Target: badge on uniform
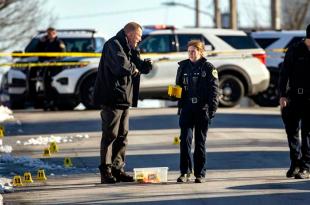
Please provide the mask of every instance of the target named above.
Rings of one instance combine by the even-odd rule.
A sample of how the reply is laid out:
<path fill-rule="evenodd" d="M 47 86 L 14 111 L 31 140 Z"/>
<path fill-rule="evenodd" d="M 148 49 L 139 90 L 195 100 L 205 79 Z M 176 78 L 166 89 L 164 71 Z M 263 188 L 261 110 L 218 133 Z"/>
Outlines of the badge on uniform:
<path fill-rule="evenodd" d="M 202 72 L 201 76 L 204 77 L 206 77 L 206 71 L 202 71 Z"/>
<path fill-rule="evenodd" d="M 212 74 L 214 78 L 218 78 L 218 73 L 216 69 L 213 69 Z"/>

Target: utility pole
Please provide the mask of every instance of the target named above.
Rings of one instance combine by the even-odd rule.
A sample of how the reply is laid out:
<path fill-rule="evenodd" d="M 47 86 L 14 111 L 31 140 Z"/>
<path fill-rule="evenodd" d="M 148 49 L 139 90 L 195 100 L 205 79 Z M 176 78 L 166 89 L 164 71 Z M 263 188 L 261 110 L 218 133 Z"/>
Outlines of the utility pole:
<path fill-rule="evenodd" d="M 232 29 L 236 30 L 237 28 L 237 0 L 230 0 L 230 25 L 231 29 Z"/>
<path fill-rule="evenodd" d="M 219 2 L 221 1 L 219 0 L 214 0 L 214 20 L 215 28 L 222 28 L 221 11 Z"/>
<path fill-rule="evenodd" d="M 276 30 L 280 30 L 281 28 L 281 0 L 271 0 L 271 21 L 272 29 Z"/>
<path fill-rule="evenodd" d="M 199 2 L 200 4 L 199 0 L 195 0 L 195 26 L 196 28 L 200 27 L 200 22 L 199 15 L 200 7 Z"/>

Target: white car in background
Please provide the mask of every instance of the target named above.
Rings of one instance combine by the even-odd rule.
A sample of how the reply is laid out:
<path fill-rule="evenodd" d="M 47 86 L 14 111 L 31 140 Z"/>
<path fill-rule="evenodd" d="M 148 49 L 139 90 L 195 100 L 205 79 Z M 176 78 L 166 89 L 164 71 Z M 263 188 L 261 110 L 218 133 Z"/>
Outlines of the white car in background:
<path fill-rule="evenodd" d="M 147 75 L 141 75 L 140 94 L 140 99 L 169 99 L 167 93 L 167 88 L 169 84 L 174 84 L 179 61 L 188 58 L 187 53 L 187 41 L 194 39 L 200 39 L 205 43 L 208 50 L 212 52 L 207 58 L 218 69 L 220 84 L 220 88 L 222 92 L 220 99 L 221 106 L 231 107 L 237 105 L 243 96 L 252 96 L 263 91 L 268 87 L 269 81 L 269 73 L 264 63 L 266 55 L 264 50 L 259 47 L 250 36 L 248 36 L 242 31 L 218 29 L 196 29 L 188 28 L 182 29 L 150 27 L 145 27 L 144 32 L 143 39 L 139 46 L 141 50 L 141 58 L 151 58 L 154 62 L 154 69 Z M 98 66 L 99 62 L 99 58 L 84 59 L 82 61 L 89 61 L 89 64 L 82 67 L 72 67 L 62 70 L 52 77 L 52 85 L 59 95 L 59 99 L 68 102 L 74 102 L 72 105 L 82 102 L 87 109 L 94 108 L 91 102 L 91 98 Z"/>
<path fill-rule="evenodd" d="M 87 62 L 87 64 L 54 67 L 50 68 L 52 73 L 52 85 L 57 95 L 55 105 L 60 109 L 72 109 L 78 105 L 81 102 L 87 107 L 91 108 L 91 94 L 93 87 L 93 83 L 95 79 L 99 60 L 98 57 L 65 57 L 56 60 L 64 63 L 69 62 L 73 62 L 77 63 L 82 62 Z M 37 108 L 42 108 L 44 99 L 42 71 L 45 67 L 26 67 L 11 68 L 8 73 L 5 74 L 7 84 L 2 86 L 7 94 L 9 95 L 9 104 L 13 109 L 22 108 L 27 104 L 32 105 Z M 62 30 L 57 30 L 58 38 L 62 40 L 66 46 L 66 52 L 80 52 L 101 53 L 105 40 L 102 34 L 98 33 L 94 30 L 90 29 L 70 29 Z M 45 31 L 40 31 L 32 39 L 25 49 L 25 52 L 34 52 L 39 39 L 44 35 L 46 35 Z M 28 57 L 16 60 L 17 63 L 34 63 L 38 62 L 38 57 Z M 55 58 L 50 61 L 55 61 Z"/>
<path fill-rule="evenodd" d="M 307 32 L 298 30 L 292 31 L 286 31 L 264 31 L 252 32 L 251 35 L 255 40 L 262 48 L 266 50 L 267 55 L 267 59 L 266 64 L 268 69 L 270 73 L 270 82 L 269 86 L 267 90 L 258 94 L 258 95 L 253 98 L 255 102 L 259 105 L 264 106 L 278 106 L 279 102 L 278 89 L 278 82 L 280 69 L 284 59 L 285 53 L 285 49 L 298 42 L 305 38 Z"/>
<path fill-rule="evenodd" d="M 158 30 L 152 28 L 145 31 L 144 38 L 140 45 L 141 53 L 146 57 L 151 57 L 154 62 L 154 69 L 147 75 L 141 76 L 140 93 L 141 99 L 148 98 L 155 98 L 163 99 L 167 98 L 167 85 L 175 83 L 175 79 L 178 66 L 177 62 L 188 58 L 187 49 L 187 42 L 193 39 L 198 39 L 204 42 L 209 53 L 207 59 L 218 69 L 219 79 L 219 86 L 222 92 L 220 98 L 220 105 L 227 107 L 231 107 L 237 105 L 243 96 L 253 96 L 260 92 L 264 91 L 268 87 L 269 81 L 269 73 L 265 65 L 265 60 L 266 56 L 265 51 L 258 46 L 252 38 L 242 31 L 223 29 L 205 29 L 195 28 L 173 29 L 174 28 Z"/>

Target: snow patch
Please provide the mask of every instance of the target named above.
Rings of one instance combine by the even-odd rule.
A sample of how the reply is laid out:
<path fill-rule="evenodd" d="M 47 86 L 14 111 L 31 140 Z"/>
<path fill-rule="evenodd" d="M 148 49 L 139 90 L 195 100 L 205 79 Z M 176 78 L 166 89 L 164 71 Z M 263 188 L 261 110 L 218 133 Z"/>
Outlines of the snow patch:
<path fill-rule="evenodd" d="M 7 120 L 14 119 L 12 110 L 10 110 L 10 109 L 6 107 L 1 105 L 0 108 L 0 123 L 1 123 Z"/>
<path fill-rule="evenodd" d="M 85 134 L 86 135 L 78 134 L 74 136 L 54 136 L 54 135 L 42 137 L 43 136 L 40 136 L 36 138 L 31 138 L 24 142 L 23 144 L 26 145 L 46 145 L 52 142 L 61 143 L 73 142 L 74 139 L 84 139 L 82 138 L 88 139 L 89 137 L 89 135 Z M 19 141 L 15 142 L 18 144 L 21 144 L 21 142 Z"/>

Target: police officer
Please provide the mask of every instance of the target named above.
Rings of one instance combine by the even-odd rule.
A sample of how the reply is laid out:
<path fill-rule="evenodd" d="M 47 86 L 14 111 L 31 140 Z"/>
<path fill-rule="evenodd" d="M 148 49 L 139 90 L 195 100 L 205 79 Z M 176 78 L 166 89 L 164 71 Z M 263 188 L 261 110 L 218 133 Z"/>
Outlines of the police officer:
<path fill-rule="evenodd" d="M 101 116 L 102 122 L 102 135 L 100 151 L 101 161 L 99 168 L 101 176 L 101 183 L 109 184 L 119 182 L 130 182 L 134 181 L 133 177 L 125 172 L 124 168 L 125 164 L 125 155 L 127 144 L 129 113 L 129 107 L 137 105 L 139 89 L 140 75 L 149 73 L 152 68 L 152 62 L 148 60 L 141 61 L 137 47 L 138 43 L 141 41 L 142 33 L 142 27 L 138 24 L 134 22 L 130 22 L 113 37 L 106 42 L 103 48 L 103 54 L 101 57 L 95 84 L 94 97 L 94 104 L 102 106 Z"/>
<path fill-rule="evenodd" d="M 208 128 L 212 118 L 214 117 L 218 104 L 218 76 L 217 71 L 214 66 L 203 57 L 204 51 L 204 44 L 198 40 L 191 40 L 188 44 L 188 53 L 189 59 L 179 62 L 179 66 L 176 78 L 176 84 L 182 87 L 182 96 L 178 103 L 180 117 L 179 120 L 179 125 L 181 129 L 180 140 L 180 170 L 181 174 L 177 181 L 178 182 L 188 182 L 192 171 L 191 148 L 193 134 L 193 129 L 195 129 L 195 148 L 193 157 L 194 159 L 194 167 L 195 183 L 200 183 L 204 182 L 206 167 L 205 168 L 206 160 L 206 146 L 205 146 Z"/>
<path fill-rule="evenodd" d="M 285 175 L 289 178 L 293 177 L 297 179 L 302 179 L 309 178 L 310 158 L 310 85 L 309 81 L 310 71 L 310 23 L 307 27 L 306 35 L 306 39 L 299 42 L 288 48 L 280 75 L 279 84 L 281 113 L 287 135 L 288 142 L 290 153 L 291 164 L 289 169 Z M 301 144 L 299 138 L 299 131 L 301 128 Z"/>
<path fill-rule="evenodd" d="M 35 50 L 37 52 L 64 52 L 66 51 L 64 42 L 57 37 L 57 33 L 55 29 L 56 28 L 49 27 L 46 31 L 47 34 L 40 39 Z M 50 109 L 54 109 L 55 103 L 56 94 L 51 85 L 52 79 L 52 74 L 56 72 L 56 68 L 44 67 L 41 73 L 42 74 L 44 89 L 43 87 L 44 93 L 44 108 L 45 110 Z M 50 60 L 56 58 L 46 57 L 40 57 L 39 60 L 41 62 Z"/>

